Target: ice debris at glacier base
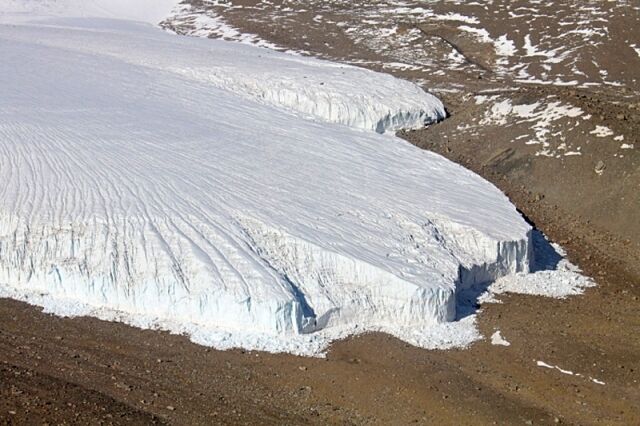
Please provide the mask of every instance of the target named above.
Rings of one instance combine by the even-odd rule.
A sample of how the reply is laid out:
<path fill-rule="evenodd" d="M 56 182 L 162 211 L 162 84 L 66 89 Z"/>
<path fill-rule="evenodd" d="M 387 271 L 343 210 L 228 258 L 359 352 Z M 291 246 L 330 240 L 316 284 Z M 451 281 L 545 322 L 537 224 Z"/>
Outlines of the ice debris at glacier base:
<path fill-rule="evenodd" d="M 385 331 L 418 346 L 443 348 L 465 345 L 479 338 L 472 316 L 459 318 L 457 292 L 508 274 L 528 273 L 532 255 L 530 228 L 500 191 L 474 174 L 437 155 L 418 149 L 395 137 L 372 132 L 419 125 L 443 116 L 441 103 L 413 85 L 382 74 L 227 42 L 176 37 L 141 24 L 123 21 L 60 17 L 31 22 L 22 15 L 15 25 L 0 25 L 0 75 L 10 76 L 0 82 L 4 102 L 0 107 L 0 246 L 0 296 L 24 300 L 61 315 L 88 315 L 187 334 L 196 342 L 221 348 L 238 347 L 312 355 L 321 353 L 332 340 L 365 331 Z"/>
<path fill-rule="evenodd" d="M 534 264 L 529 274 L 517 273 L 501 277 L 489 285 L 484 293 L 477 298 L 480 303 L 500 303 L 499 295 L 508 293 L 530 295 L 557 298 L 565 298 L 571 296 L 583 294 L 586 289 L 596 286 L 594 280 L 582 274 L 581 270 L 566 259 L 566 253 L 562 247 L 554 243 L 550 243 L 542 233 L 536 230 L 532 235 L 532 244 L 534 248 Z"/>

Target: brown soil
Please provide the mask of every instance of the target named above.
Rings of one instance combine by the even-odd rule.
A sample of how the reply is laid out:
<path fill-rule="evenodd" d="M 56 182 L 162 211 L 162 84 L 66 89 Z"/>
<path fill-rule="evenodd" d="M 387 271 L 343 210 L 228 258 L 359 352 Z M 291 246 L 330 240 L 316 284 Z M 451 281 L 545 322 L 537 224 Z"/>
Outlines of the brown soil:
<path fill-rule="evenodd" d="M 9 300 L 0 300 L 0 424 L 137 424 L 141 423 L 210 424 L 409 424 L 640 424 L 640 218 L 637 212 L 640 169 L 637 149 L 615 158 L 617 146 L 597 140 L 583 129 L 557 123 L 566 140 L 583 149 L 580 157 L 550 158 L 533 155 L 536 148 L 512 142 L 528 124 L 514 119 L 502 126 L 476 126 L 487 107 L 474 103 L 472 95 L 486 89 L 497 90 L 515 104 L 546 100 L 550 96 L 579 107 L 638 147 L 640 124 L 637 86 L 630 70 L 615 63 L 610 72 L 624 82 L 624 89 L 600 86 L 593 89 L 565 88 L 543 85 L 517 85 L 508 77 L 492 76 L 492 58 L 456 33 L 439 32 L 469 56 L 469 63 L 438 81 L 426 71 L 398 71 L 393 73 L 444 88 L 458 82 L 462 90 L 456 93 L 440 92 L 452 117 L 425 130 L 401 134 L 414 144 L 440 153 L 477 172 L 500 187 L 536 226 L 567 249 L 571 259 L 597 280 L 598 286 L 577 297 L 561 300 L 517 295 L 505 296 L 503 304 L 484 305 L 478 319 L 481 332 L 488 337 L 498 328 L 512 346 L 494 346 L 486 339 L 465 350 L 425 351 L 383 334 L 364 335 L 334 344 L 324 360 L 244 351 L 216 351 L 193 344 L 184 337 L 86 318 L 63 319 L 42 313 L 40 309 Z M 343 60 L 353 59 L 354 52 L 364 56 L 362 48 L 336 33 L 335 42 L 324 50 L 321 37 L 295 19 L 312 19 L 318 11 L 306 3 L 307 12 L 289 17 L 286 25 L 274 21 L 264 8 L 250 19 L 233 9 L 225 13 L 234 25 L 284 45 Z M 380 52 L 366 51 L 369 66 L 381 70 Z M 622 54 L 601 49 L 599 62 L 613 61 Z M 567 375 L 560 371 L 536 366 L 538 360 L 581 375 Z M 437 7 L 458 12 L 461 6 L 445 1 Z M 593 171 L 596 161 L 605 161 L 606 169 L 600 176 Z M 433 31 L 434 22 L 412 22 L 426 31 Z M 635 22 L 637 12 L 629 11 L 620 21 Z M 290 34 L 307 34 L 305 41 Z M 559 63 L 558 75 L 566 72 Z"/>

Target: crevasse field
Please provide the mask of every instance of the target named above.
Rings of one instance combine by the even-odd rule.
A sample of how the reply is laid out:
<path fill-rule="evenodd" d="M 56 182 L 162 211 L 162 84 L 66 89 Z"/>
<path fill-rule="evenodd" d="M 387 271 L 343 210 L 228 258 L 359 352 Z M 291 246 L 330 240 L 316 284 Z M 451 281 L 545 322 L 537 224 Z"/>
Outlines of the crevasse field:
<path fill-rule="evenodd" d="M 357 68 L 225 41 L 176 36 L 151 26 L 170 10 L 173 2 L 106 2 L 0 0 L 0 296 L 26 300 L 59 315 L 89 315 L 190 335 L 194 341 L 220 348 L 239 347 L 313 355 L 321 353 L 332 340 L 359 332 L 383 331 L 425 348 L 463 345 L 477 338 L 477 331 L 459 310 L 460 291 L 485 283 L 516 274 L 521 288 L 532 278 L 533 249 L 531 228 L 498 189 L 464 168 L 393 136 L 393 130 L 422 127 L 446 116 L 441 102 L 412 83 Z"/>

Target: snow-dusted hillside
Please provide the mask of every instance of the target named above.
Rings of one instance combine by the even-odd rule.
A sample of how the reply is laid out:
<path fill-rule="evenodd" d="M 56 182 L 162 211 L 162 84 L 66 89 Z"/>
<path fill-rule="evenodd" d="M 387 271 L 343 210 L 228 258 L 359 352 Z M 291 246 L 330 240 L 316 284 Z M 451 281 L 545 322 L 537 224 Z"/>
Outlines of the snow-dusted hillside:
<path fill-rule="evenodd" d="M 414 147 L 397 138 L 368 131 L 414 125 L 443 116 L 441 103 L 415 86 L 382 74 L 227 42 L 178 37 L 136 22 L 87 18 L 58 18 L 28 24 L 22 17 L 19 25 L 0 25 L 0 253 L 0 293 L 40 304 L 60 314 L 88 314 L 192 334 L 193 339 L 221 347 L 235 346 L 315 354 L 331 339 L 353 332 L 384 330 L 416 343 L 431 325 L 455 320 L 457 289 L 512 273 L 528 271 L 531 258 L 530 228 L 503 194 L 481 178 L 439 156 Z"/>

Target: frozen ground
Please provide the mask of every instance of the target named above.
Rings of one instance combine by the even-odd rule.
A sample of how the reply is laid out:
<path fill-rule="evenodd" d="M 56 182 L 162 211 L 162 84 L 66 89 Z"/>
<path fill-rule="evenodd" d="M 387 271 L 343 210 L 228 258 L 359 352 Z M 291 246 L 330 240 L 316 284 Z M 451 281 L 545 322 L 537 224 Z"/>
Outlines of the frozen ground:
<path fill-rule="evenodd" d="M 0 29 L 0 88 L 4 102 L 0 107 L 0 223 L 0 294 L 44 306 L 48 311 L 65 315 L 91 315 L 190 335 L 193 340 L 221 348 L 241 347 L 306 354 L 319 354 L 332 339 L 377 329 L 424 347 L 464 346 L 479 337 L 466 298 L 502 276 L 528 273 L 533 260 L 531 229 L 500 190 L 462 167 L 382 132 L 416 126 L 444 117 L 442 103 L 413 84 L 365 70 L 222 41 L 178 37 L 133 21 L 76 17 L 60 8 L 55 17 L 30 22 L 29 15 L 2 14 Z"/>

